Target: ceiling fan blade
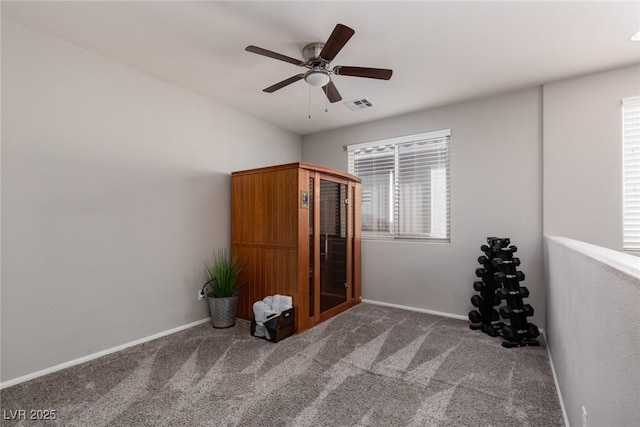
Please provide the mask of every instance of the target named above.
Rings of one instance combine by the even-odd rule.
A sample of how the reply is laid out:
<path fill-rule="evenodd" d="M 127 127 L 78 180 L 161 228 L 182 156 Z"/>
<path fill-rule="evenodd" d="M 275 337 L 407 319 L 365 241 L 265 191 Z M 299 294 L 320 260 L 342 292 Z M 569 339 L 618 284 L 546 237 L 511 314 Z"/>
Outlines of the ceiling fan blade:
<path fill-rule="evenodd" d="M 304 66 L 304 61 L 300 60 L 284 55 L 271 51 L 255 46 L 251 45 L 245 48 L 246 51 L 257 54 L 280 60 L 286 62 L 300 66 Z"/>
<path fill-rule="evenodd" d="M 377 79 L 388 80 L 391 78 L 393 71 L 389 69 L 370 68 L 364 67 L 340 66 L 336 66 L 333 70 L 334 73 L 338 75 L 371 78 Z"/>
<path fill-rule="evenodd" d="M 263 88 L 263 92 L 272 93 L 282 88 L 300 80 L 304 77 L 304 74 L 298 74 L 273 85 L 264 89 Z"/>
<path fill-rule="evenodd" d="M 355 31 L 347 26 L 341 24 L 337 24 L 323 48 L 319 56 L 326 61 L 331 62 L 349 40 L 354 35 Z"/>
<path fill-rule="evenodd" d="M 330 82 L 322 88 L 331 103 L 334 103 L 339 101 L 343 99 L 342 98 L 332 81 L 328 81 Z"/>

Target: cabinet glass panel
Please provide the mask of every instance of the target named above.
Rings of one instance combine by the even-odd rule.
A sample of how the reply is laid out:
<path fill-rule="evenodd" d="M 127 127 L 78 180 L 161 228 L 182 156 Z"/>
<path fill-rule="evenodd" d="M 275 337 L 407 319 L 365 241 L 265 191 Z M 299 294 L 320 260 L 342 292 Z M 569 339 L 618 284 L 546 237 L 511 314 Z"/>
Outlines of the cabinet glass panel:
<path fill-rule="evenodd" d="M 309 209 L 309 278 L 308 282 L 309 288 L 309 316 L 311 319 L 314 315 L 315 309 L 314 284 L 314 275 L 315 253 L 314 249 L 315 247 L 315 237 L 314 228 L 315 220 L 314 197 L 314 178 L 309 178 L 309 195 L 308 199 Z"/>
<path fill-rule="evenodd" d="M 320 183 L 320 311 L 323 312 L 347 301 L 347 246 L 346 242 L 347 232 L 347 206 L 346 201 L 348 192 L 347 185 L 327 180 L 321 178 Z"/>

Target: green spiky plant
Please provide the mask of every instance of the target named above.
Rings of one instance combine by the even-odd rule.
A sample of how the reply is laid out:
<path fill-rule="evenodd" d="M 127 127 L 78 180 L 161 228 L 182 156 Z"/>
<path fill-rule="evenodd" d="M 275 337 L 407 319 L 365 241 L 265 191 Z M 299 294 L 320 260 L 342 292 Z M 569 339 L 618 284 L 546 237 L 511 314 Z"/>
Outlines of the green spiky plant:
<path fill-rule="evenodd" d="M 239 288 L 239 275 L 243 269 L 236 257 L 230 256 L 224 249 L 220 249 L 214 255 L 214 262 L 212 266 L 205 261 L 206 281 L 202 289 L 208 286 L 210 290 L 208 296 L 214 298 L 224 298 L 234 296 Z"/>

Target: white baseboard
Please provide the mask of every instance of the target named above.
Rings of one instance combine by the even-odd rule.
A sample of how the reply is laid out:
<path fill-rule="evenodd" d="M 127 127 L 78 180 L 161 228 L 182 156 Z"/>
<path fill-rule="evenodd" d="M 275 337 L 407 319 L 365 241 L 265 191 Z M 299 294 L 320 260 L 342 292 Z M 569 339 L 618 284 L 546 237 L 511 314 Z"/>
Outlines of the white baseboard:
<path fill-rule="evenodd" d="M 560 387 L 556 373 L 548 342 L 546 335 L 541 330 L 541 335 L 544 336 L 545 345 L 547 350 L 548 357 L 551 368 L 555 386 L 557 393 L 560 405 L 562 412 L 565 427 L 570 427 L 566 410 L 563 400 Z"/>
<path fill-rule="evenodd" d="M 377 301 L 374 300 L 362 299 L 361 302 L 376 305 L 384 306 L 401 309 L 429 314 L 461 320 L 470 322 L 468 316 L 459 315 L 450 313 L 442 312 L 431 310 L 408 306 Z M 544 328 L 539 328 L 540 335 L 544 333 Z"/>
<path fill-rule="evenodd" d="M 468 317 L 466 316 L 436 311 L 414 307 L 401 305 L 371 300 L 365 299 L 360 300 L 365 303 L 376 305 L 384 306 L 401 309 L 429 314 L 445 317 L 461 320 L 469 321 Z"/>
<path fill-rule="evenodd" d="M 136 345 L 151 341 L 164 336 L 168 335 L 196 326 L 210 321 L 210 317 L 168 330 L 164 331 L 130 342 L 114 347 L 94 353 L 66 362 L 44 369 L 9 380 L 0 383 L 0 389 L 8 387 L 30 380 L 73 366 L 93 360 L 109 354 L 117 352 Z"/>

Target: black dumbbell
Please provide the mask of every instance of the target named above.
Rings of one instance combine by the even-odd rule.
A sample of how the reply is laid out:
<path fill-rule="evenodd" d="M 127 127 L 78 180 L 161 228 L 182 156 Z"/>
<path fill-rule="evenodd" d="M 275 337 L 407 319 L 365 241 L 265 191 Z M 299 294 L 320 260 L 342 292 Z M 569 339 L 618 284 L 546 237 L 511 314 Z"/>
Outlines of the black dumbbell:
<path fill-rule="evenodd" d="M 500 315 L 498 311 L 494 309 L 492 309 L 491 314 L 492 321 L 496 321 L 500 319 Z"/>
<path fill-rule="evenodd" d="M 482 316 L 478 311 L 474 310 L 473 310 L 468 315 L 471 322 L 475 324 L 476 323 L 481 323 L 482 321 Z"/>
<path fill-rule="evenodd" d="M 492 246 L 508 246 L 510 242 L 509 238 L 489 237 L 487 239 L 487 243 Z"/>
<path fill-rule="evenodd" d="M 482 277 L 486 275 L 487 274 L 487 270 L 483 268 L 477 268 L 475 272 L 477 277 Z"/>
<path fill-rule="evenodd" d="M 500 330 L 503 337 L 509 340 L 513 340 L 515 339 L 515 335 L 511 326 L 506 326 Z"/>
<path fill-rule="evenodd" d="M 527 287 L 522 287 L 518 289 L 520 290 L 513 291 L 509 291 L 505 288 L 501 288 L 497 289 L 496 294 L 500 299 L 504 299 L 509 295 L 516 295 L 521 294 L 519 295 L 523 298 L 527 298 L 529 295 L 529 291 Z"/>
<path fill-rule="evenodd" d="M 483 265 L 485 265 L 488 261 L 489 260 L 486 256 L 482 255 L 483 256 L 478 257 L 478 262 Z"/>
<path fill-rule="evenodd" d="M 500 305 L 501 301 L 501 298 L 497 295 L 494 294 L 493 299 L 493 306 Z"/>
<path fill-rule="evenodd" d="M 495 276 L 496 281 L 500 283 L 505 281 L 507 279 L 514 279 L 518 281 L 524 281 L 525 277 L 524 273 L 520 271 L 518 271 L 514 274 L 508 274 L 501 272 L 494 273 L 494 278 Z"/>
<path fill-rule="evenodd" d="M 495 244 L 501 248 L 503 248 L 507 247 L 510 243 L 510 239 L 508 238 L 505 238 L 501 239 L 497 239 L 495 243 Z"/>
<path fill-rule="evenodd" d="M 492 247 L 496 246 L 496 242 L 500 240 L 500 238 L 496 237 L 487 237 L 486 241 L 489 246 L 489 247 L 494 248 Z"/>
<path fill-rule="evenodd" d="M 504 264 L 504 265 L 508 265 L 512 264 L 516 266 L 516 267 L 520 265 L 520 259 L 518 258 L 513 258 L 512 260 L 508 260 L 497 257 L 492 260 L 492 265 L 494 266 L 498 266 Z"/>
<path fill-rule="evenodd" d="M 507 319 L 511 317 L 515 314 L 525 313 L 523 314 L 528 317 L 533 316 L 534 310 L 532 306 L 528 304 L 524 304 L 522 309 L 517 308 L 513 308 L 506 306 L 500 308 L 500 314 L 503 318 Z"/>
<path fill-rule="evenodd" d="M 475 281 L 473 284 L 474 291 L 475 290 L 479 292 L 484 289 L 486 288 L 486 284 L 484 282 L 480 281 Z"/>
<path fill-rule="evenodd" d="M 480 249 L 481 249 L 481 251 L 485 252 L 485 253 L 491 250 L 491 248 L 487 245 L 485 245 L 483 244 Z"/>
<path fill-rule="evenodd" d="M 533 316 L 534 312 L 534 311 L 533 307 L 529 304 L 524 304 L 523 307 L 523 311 L 525 315 L 525 316 L 529 317 Z"/>
<path fill-rule="evenodd" d="M 504 307 L 500 307 L 499 312 L 502 317 L 506 319 L 508 319 L 514 314 L 513 309 L 507 306 L 502 306 Z"/>
<path fill-rule="evenodd" d="M 517 330 L 512 326 L 506 326 L 502 329 L 503 337 L 504 337 L 511 341 L 519 341 L 525 338 L 529 333 L 528 329 Z"/>
<path fill-rule="evenodd" d="M 472 305 L 476 307 L 480 307 L 483 304 L 484 300 L 480 295 L 475 295 L 471 297 L 471 301 Z"/>
<path fill-rule="evenodd" d="M 527 333 L 530 338 L 535 338 L 539 336 L 540 335 L 538 327 L 534 324 L 532 323 L 528 323 L 527 326 Z"/>

